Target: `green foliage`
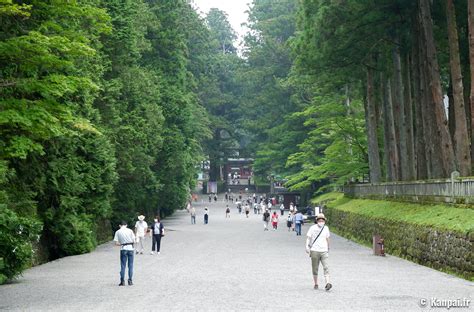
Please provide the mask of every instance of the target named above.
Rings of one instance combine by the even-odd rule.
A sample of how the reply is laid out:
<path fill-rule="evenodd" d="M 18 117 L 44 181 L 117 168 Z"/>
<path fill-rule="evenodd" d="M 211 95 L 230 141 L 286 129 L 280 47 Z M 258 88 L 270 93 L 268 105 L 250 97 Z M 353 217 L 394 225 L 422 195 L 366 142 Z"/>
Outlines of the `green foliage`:
<path fill-rule="evenodd" d="M 9 208 L 10 202 L 5 189 L 7 179 L 10 174 L 5 162 L 0 161 L 0 284 L 20 274 L 23 270 L 31 265 L 31 260 L 33 255 L 32 242 L 38 240 L 41 229 L 41 224 L 37 219 L 20 216 Z"/>
<path fill-rule="evenodd" d="M 206 17 L 207 24 L 211 32 L 212 39 L 214 40 L 213 44 L 216 50 L 221 50 L 222 54 L 223 53 L 235 52 L 234 41 L 237 37 L 228 20 L 228 17 L 226 13 L 216 8 L 211 8 Z"/>
<path fill-rule="evenodd" d="M 163 140 L 162 135 L 164 119 L 160 103 L 160 90 L 158 86 L 163 82 L 153 71 L 141 65 L 143 54 L 151 49 L 151 44 L 145 37 L 148 29 L 159 23 L 144 2 L 133 3 L 132 1 L 106 1 L 106 7 L 111 17 L 114 31 L 103 38 L 104 50 L 105 57 L 110 63 L 105 72 L 102 84 L 103 88 L 100 96 L 94 103 L 101 113 L 104 130 L 114 143 L 118 180 L 114 190 L 115 200 L 113 204 L 112 224 L 117 224 L 121 219 L 132 220 L 138 214 L 155 214 L 157 202 L 157 192 L 162 188 L 154 168 L 156 155 L 162 145 Z"/>
<path fill-rule="evenodd" d="M 110 218 L 112 212 L 110 203 L 112 198 L 114 184 L 116 180 L 115 163 L 114 155 L 110 153 L 113 149 L 107 139 L 102 134 L 86 133 L 79 136 L 65 137 L 49 142 L 46 151 L 46 156 L 42 160 L 47 162 L 44 177 L 46 182 L 42 194 L 37 195 L 39 214 L 43 217 L 51 245 L 50 248 L 53 255 L 62 256 L 90 252 L 96 245 L 95 222 L 100 219 Z"/>
<path fill-rule="evenodd" d="M 288 157 L 288 165 L 299 165 L 303 170 L 290 176 L 287 183 L 291 189 L 302 189 L 310 187 L 314 183 L 328 178 L 330 183 L 321 188 L 320 191 L 330 187 L 342 185 L 352 178 L 360 176 L 367 172 L 367 162 L 366 139 L 364 123 L 364 115 L 362 103 L 358 102 L 345 103 L 344 95 L 324 95 L 313 97 L 313 102 L 302 112 L 294 114 L 302 117 L 309 129 L 307 138 L 299 145 L 299 151 Z"/>
<path fill-rule="evenodd" d="M 3 267 L 0 268 L 0 281 L 13 278 L 31 265 L 31 260 L 33 255 L 32 242 L 38 239 L 38 235 L 41 230 L 40 222 L 37 221 L 30 218 L 20 217 L 11 210 L 5 207 L 0 207 L 0 245 L 1 249 L 0 254 L 0 259 L 3 259 Z"/>
<path fill-rule="evenodd" d="M 255 156 L 254 171 L 256 175 L 266 178 L 269 174 L 281 175 L 298 172 L 298 166 L 286 166 L 288 156 L 294 152 L 296 145 L 302 142 L 306 128 L 300 117 L 292 115 L 301 105 L 300 100 L 293 96 L 295 89 L 288 80 L 293 60 L 292 61 L 290 42 L 295 32 L 296 20 L 296 1 L 281 1 L 255 0 L 250 10 L 248 26 L 251 32 L 245 38 L 246 49 L 244 50 L 246 62 L 239 75 L 243 91 L 245 95 L 239 108 L 239 122 L 242 126 L 245 135 L 250 138 L 250 142 L 246 147 L 245 153 Z"/>
<path fill-rule="evenodd" d="M 203 150 L 210 162 L 210 181 L 220 181 L 220 173 L 219 166 L 224 164 L 228 158 L 234 155 L 235 151 L 239 149 L 239 140 L 238 125 L 236 121 L 235 111 L 239 104 L 239 91 L 238 72 L 243 62 L 237 54 L 233 41 L 237 38 L 227 19 L 226 13 L 217 9 L 211 9 L 204 21 L 206 27 L 194 27 L 193 38 L 206 38 L 199 41 L 192 39 L 190 48 L 193 53 L 191 60 L 191 72 L 197 79 L 196 91 L 200 102 L 207 112 L 210 132 L 204 133 Z"/>
<path fill-rule="evenodd" d="M 12 2 L 14 1 L 10 0 L 0 0 L 0 16 L 5 15 L 3 16 L 8 16 L 8 15 L 12 16 L 27 17 L 30 15 L 29 10 L 31 9 L 31 5 L 23 4 L 17 4 Z"/>

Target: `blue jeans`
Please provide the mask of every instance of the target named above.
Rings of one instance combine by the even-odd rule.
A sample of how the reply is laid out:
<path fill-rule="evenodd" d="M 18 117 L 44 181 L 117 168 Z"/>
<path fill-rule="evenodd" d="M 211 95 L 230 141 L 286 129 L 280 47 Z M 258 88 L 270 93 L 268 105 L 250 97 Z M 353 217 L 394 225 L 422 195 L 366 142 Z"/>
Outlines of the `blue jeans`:
<path fill-rule="evenodd" d="M 132 250 L 121 250 L 120 253 L 121 269 L 120 274 L 120 278 L 122 282 L 125 278 L 125 270 L 128 260 L 128 274 L 129 280 L 132 280 L 133 276 L 133 269 L 134 255 L 134 251 Z"/>
<path fill-rule="evenodd" d="M 296 236 L 297 235 L 301 235 L 301 230 L 302 226 L 301 228 L 301 223 L 295 223 Z"/>

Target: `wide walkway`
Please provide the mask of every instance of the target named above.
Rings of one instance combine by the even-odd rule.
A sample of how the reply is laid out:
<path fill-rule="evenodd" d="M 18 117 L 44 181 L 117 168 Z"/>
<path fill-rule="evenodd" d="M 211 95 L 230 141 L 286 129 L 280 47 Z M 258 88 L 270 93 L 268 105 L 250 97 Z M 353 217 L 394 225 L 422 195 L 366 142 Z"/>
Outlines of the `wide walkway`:
<path fill-rule="evenodd" d="M 282 220 L 277 231 L 264 232 L 260 215 L 240 216 L 233 206 L 231 219 L 224 219 L 224 205 L 221 198 L 218 203 L 203 203 L 196 205 L 198 212 L 198 224 L 192 226 L 188 215 L 184 210 L 165 220 L 167 235 L 162 239 L 162 255 L 136 255 L 134 286 L 118 287 L 119 277 L 119 250 L 110 243 L 101 246 L 89 254 L 64 258 L 26 271 L 23 277 L 11 284 L 0 286 L 0 309 L 29 311 L 38 310 L 110 311 L 123 310 L 143 311 L 196 310 L 269 310 L 273 311 L 316 310 L 384 310 L 417 311 L 427 309 L 419 305 L 420 299 L 445 299 L 470 298 L 474 292 L 473 283 L 391 256 L 385 258 L 373 256 L 370 249 L 333 235 L 330 256 L 330 264 L 333 286 L 332 291 L 313 290 L 309 258 L 304 249 L 304 236 L 298 237 L 292 232 L 287 231 Z M 207 226 L 203 224 L 202 211 L 205 204 L 210 206 L 210 222 Z"/>

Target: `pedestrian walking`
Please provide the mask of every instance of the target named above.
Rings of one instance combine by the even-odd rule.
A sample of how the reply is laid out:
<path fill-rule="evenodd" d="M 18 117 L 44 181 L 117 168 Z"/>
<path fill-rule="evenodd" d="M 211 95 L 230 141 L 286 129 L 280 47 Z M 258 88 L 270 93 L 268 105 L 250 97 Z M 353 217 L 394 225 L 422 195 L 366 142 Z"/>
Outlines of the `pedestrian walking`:
<path fill-rule="evenodd" d="M 293 222 L 293 218 L 292 214 L 289 214 L 287 218 L 287 223 L 288 231 L 289 233 L 292 227 Z"/>
<path fill-rule="evenodd" d="M 263 214 L 264 230 L 264 231 L 268 231 L 268 226 L 270 219 L 270 214 L 266 209 L 265 212 Z"/>
<path fill-rule="evenodd" d="M 302 214 L 301 212 L 297 212 L 295 215 L 294 219 L 296 234 L 297 236 L 301 236 L 301 232 L 303 223 L 304 223 L 304 219 Z"/>
<path fill-rule="evenodd" d="M 209 199 L 209 203 L 213 202 L 212 201 L 212 195 L 210 194 L 208 195 Z"/>
<path fill-rule="evenodd" d="M 294 213 L 294 206 L 293 202 L 290 202 L 290 204 L 289 209 L 290 213 Z"/>
<path fill-rule="evenodd" d="M 191 224 L 196 224 L 196 211 L 194 207 L 192 207 L 190 212 L 191 218 Z"/>
<path fill-rule="evenodd" d="M 250 210 L 250 205 L 249 207 L 248 202 L 245 206 L 245 210 L 246 218 L 250 217 L 249 216 Z"/>
<path fill-rule="evenodd" d="M 208 224 L 209 220 L 209 209 L 206 207 L 205 206 L 204 213 L 204 224 Z"/>
<path fill-rule="evenodd" d="M 274 212 L 273 212 L 271 220 L 273 228 L 273 230 L 277 230 L 278 224 L 278 216 L 276 211 Z"/>
<path fill-rule="evenodd" d="M 225 201 L 228 202 L 228 201 L 229 197 L 228 199 L 229 196 L 227 192 L 225 194 Z"/>
<path fill-rule="evenodd" d="M 269 211 L 271 212 L 272 208 L 273 205 L 272 205 L 271 201 L 268 201 L 268 205 L 267 206 Z"/>
<path fill-rule="evenodd" d="M 127 228 L 127 224 L 124 220 L 120 224 L 120 229 L 115 232 L 114 239 L 116 245 L 121 246 L 120 255 L 120 264 L 121 268 L 120 273 L 120 282 L 119 286 L 125 286 L 125 270 L 128 262 L 128 285 L 133 285 L 132 279 L 133 279 L 134 248 L 135 236 L 134 232 L 131 229 Z"/>
<path fill-rule="evenodd" d="M 280 208 L 281 216 L 284 216 L 284 211 L 285 207 L 283 203 L 281 203 Z"/>
<path fill-rule="evenodd" d="M 151 227 L 150 234 L 152 237 L 152 248 L 151 255 L 153 255 L 155 251 L 158 255 L 160 254 L 161 244 L 161 239 L 164 233 L 164 226 L 162 222 L 160 220 L 159 216 L 156 216 L 153 224 Z"/>
<path fill-rule="evenodd" d="M 226 218 L 230 218 L 230 209 L 228 205 L 226 205 Z"/>
<path fill-rule="evenodd" d="M 139 217 L 138 215 L 138 220 L 135 225 L 135 233 L 137 245 L 136 248 L 136 254 L 141 253 L 139 254 L 143 254 L 144 250 L 144 245 L 145 235 L 148 229 L 148 224 L 144 221 L 145 217 L 145 216 L 141 215 Z"/>
<path fill-rule="evenodd" d="M 217 194 L 214 194 L 214 201 L 217 202 L 218 196 L 217 198 Z"/>
<path fill-rule="evenodd" d="M 318 289 L 318 276 L 319 264 L 321 263 L 323 267 L 324 274 L 326 285 L 324 290 L 329 291 L 332 287 L 330 280 L 328 259 L 330 231 L 329 230 L 325 223 L 326 221 L 324 214 L 319 213 L 316 218 L 316 224 L 310 227 L 307 233 L 306 247 L 306 251 L 310 256 L 312 264 L 312 271 L 314 283 L 314 289 Z"/>

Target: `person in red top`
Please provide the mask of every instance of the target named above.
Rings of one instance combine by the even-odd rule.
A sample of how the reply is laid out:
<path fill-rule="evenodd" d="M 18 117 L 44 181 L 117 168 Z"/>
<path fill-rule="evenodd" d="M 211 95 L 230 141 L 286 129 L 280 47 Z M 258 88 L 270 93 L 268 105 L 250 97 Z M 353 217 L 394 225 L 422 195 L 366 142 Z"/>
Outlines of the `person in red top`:
<path fill-rule="evenodd" d="M 272 224 L 273 228 L 273 230 L 277 230 L 278 222 L 278 216 L 276 212 L 277 211 L 273 212 L 271 219 Z"/>

